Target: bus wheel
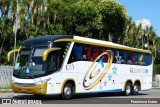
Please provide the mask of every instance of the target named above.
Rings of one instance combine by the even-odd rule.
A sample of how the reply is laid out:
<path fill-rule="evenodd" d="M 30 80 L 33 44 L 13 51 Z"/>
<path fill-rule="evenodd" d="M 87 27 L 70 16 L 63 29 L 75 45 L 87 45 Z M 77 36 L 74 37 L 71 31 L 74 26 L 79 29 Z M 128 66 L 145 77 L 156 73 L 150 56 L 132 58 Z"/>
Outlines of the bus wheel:
<path fill-rule="evenodd" d="M 133 88 L 133 95 L 138 95 L 139 90 L 139 86 L 136 82 Z"/>
<path fill-rule="evenodd" d="M 128 82 L 125 87 L 124 95 L 126 96 L 130 96 L 132 91 L 130 90 L 132 90 L 131 83 Z"/>
<path fill-rule="evenodd" d="M 71 84 L 67 83 L 67 85 L 66 83 L 63 89 L 62 95 L 62 99 L 71 99 L 73 95 L 73 86 Z"/>

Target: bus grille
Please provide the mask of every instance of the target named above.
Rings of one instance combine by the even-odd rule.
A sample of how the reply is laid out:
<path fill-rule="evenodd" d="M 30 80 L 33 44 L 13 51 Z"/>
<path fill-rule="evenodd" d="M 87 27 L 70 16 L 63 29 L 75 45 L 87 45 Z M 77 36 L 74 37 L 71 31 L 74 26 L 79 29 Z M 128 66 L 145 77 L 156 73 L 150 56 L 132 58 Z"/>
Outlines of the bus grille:
<path fill-rule="evenodd" d="M 32 87 L 37 85 L 34 83 L 14 83 L 15 85 L 19 86 L 28 87 Z"/>

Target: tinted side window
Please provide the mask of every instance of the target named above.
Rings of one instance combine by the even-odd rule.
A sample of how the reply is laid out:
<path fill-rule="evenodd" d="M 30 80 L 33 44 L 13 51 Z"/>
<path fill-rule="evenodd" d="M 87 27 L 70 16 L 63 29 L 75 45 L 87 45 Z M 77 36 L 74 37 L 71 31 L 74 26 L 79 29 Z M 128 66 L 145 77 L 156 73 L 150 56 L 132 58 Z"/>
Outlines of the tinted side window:
<path fill-rule="evenodd" d="M 54 46 L 54 47 L 58 47 L 62 49 L 55 51 L 49 53 L 47 60 L 47 73 L 50 74 L 54 72 L 59 70 L 61 67 L 66 54 L 70 45 L 70 43 L 68 42 L 57 42 L 59 43 L 55 43 Z"/>
<path fill-rule="evenodd" d="M 146 64 L 147 65 L 151 65 L 152 63 L 152 55 L 150 54 L 145 54 L 145 59 L 144 57 Z"/>
<path fill-rule="evenodd" d="M 84 45 L 79 44 L 75 43 L 72 49 L 68 63 L 71 63 L 77 61 L 86 60 L 85 48 Z"/>
<path fill-rule="evenodd" d="M 96 46 L 90 45 L 81 44 L 75 43 L 72 49 L 72 51 L 70 55 L 70 57 L 68 63 L 71 63 L 77 61 L 95 61 L 97 57 L 107 50 L 109 50 L 108 48 Z M 107 62 L 108 60 L 108 55 L 104 55 L 99 59 L 102 59 L 103 62 Z M 99 61 L 98 59 L 97 61 Z"/>
<path fill-rule="evenodd" d="M 141 52 L 128 51 L 124 50 L 112 49 L 114 53 L 113 63 L 122 64 L 126 64 L 137 65 L 141 65 L 146 66 L 151 64 L 152 62 L 152 56 L 151 54 L 139 53 Z"/>
<path fill-rule="evenodd" d="M 59 51 L 54 51 L 50 53 L 49 54 L 47 60 L 47 73 L 50 74 L 60 69 L 62 64 L 63 60 L 62 52 L 58 50 Z"/>
<path fill-rule="evenodd" d="M 122 50 L 116 50 L 112 51 L 114 52 L 114 62 L 112 63 L 122 64 L 126 63 L 126 52 Z"/>
<path fill-rule="evenodd" d="M 146 66 L 151 64 L 152 62 L 152 55 L 150 54 L 146 54 L 138 52 L 124 50 L 118 49 L 114 49 L 103 47 L 96 46 L 90 45 L 81 44 L 75 43 L 72 50 L 68 63 L 71 63 L 77 61 L 93 61 L 100 55 L 107 50 L 112 50 L 113 54 L 113 63 L 122 64 L 139 65 L 143 65 L 143 66 L 147 65 Z M 98 62 L 101 58 L 102 60 L 102 61 L 106 63 L 108 60 L 108 55 L 103 55 L 103 57 L 102 57 L 98 60 L 97 60 Z"/>

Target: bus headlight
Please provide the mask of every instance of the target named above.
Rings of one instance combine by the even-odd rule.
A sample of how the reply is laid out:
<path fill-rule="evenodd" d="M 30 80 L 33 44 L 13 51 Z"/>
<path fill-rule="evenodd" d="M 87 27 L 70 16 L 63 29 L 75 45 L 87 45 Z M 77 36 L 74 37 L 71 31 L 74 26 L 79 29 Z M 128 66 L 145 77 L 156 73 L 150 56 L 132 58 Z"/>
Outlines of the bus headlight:
<path fill-rule="evenodd" d="M 49 81 L 51 78 L 43 80 L 41 80 L 34 83 L 37 85 L 39 85 Z"/>

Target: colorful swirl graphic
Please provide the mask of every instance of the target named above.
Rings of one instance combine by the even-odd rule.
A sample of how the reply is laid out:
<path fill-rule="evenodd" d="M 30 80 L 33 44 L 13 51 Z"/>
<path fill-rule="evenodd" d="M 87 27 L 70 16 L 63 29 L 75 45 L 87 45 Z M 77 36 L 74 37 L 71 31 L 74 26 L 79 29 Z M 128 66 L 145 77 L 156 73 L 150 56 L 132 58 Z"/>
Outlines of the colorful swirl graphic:
<path fill-rule="evenodd" d="M 109 70 L 113 60 L 113 52 L 110 50 L 108 50 L 99 55 L 91 65 L 86 73 L 84 78 L 83 81 L 83 87 L 86 89 L 84 90 L 89 90 L 93 88 L 104 78 L 106 74 Z M 103 56 L 104 56 L 106 55 L 108 56 L 108 60 L 106 65 L 104 68 L 103 59 L 102 61 Z M 97 62 L 98 61 L 100 62 Z"/>

